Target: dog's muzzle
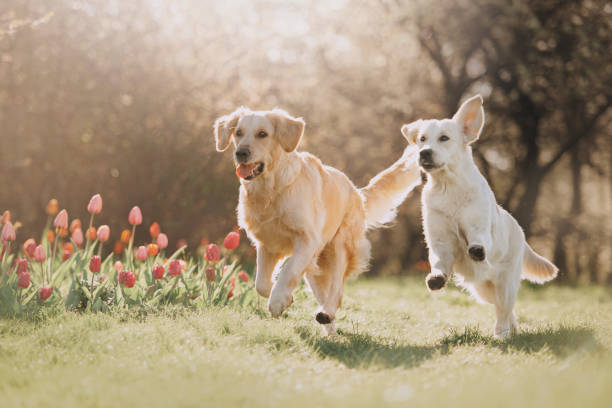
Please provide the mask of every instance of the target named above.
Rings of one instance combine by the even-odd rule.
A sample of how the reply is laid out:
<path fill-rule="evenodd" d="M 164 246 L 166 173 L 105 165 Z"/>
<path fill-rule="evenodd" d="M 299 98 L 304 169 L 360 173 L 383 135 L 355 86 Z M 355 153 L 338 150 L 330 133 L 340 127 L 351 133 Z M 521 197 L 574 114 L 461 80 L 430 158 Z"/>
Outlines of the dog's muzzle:
<path fill-rule="evenodd" d="M 419 152 L 419 165 L 424 168 L 422 169 L 429 170 L 433 169 L 436 167 L 435 163 L 433 159 L 433 150 L 431 149 L 424 149 Z"/>

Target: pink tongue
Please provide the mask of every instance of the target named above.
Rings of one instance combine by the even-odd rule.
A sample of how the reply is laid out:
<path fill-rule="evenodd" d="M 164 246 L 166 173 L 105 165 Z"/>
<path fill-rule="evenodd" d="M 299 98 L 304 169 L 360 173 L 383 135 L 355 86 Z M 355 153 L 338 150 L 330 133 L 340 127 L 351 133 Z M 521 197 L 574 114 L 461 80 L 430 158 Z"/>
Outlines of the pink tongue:
<path fill-rule="evenodd" d="M 251 176 L 256 166 L 256 164 L 241 164 L 237 166 L 236 171 L 237 176 L 241 178 L 245 178 Z"/>

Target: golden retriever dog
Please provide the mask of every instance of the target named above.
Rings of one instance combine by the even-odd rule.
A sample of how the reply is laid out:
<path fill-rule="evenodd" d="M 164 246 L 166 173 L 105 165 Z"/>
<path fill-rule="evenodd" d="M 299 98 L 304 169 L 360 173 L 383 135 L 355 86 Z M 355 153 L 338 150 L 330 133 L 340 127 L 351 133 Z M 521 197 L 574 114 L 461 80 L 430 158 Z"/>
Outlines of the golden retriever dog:
<path fill-rule="evenodd" d="M 256 290 L 260 295 L 268 298 L 268 310 L 274 318 L 280 316 L 293 302 L 292 292 L 304 276 L 319 305 L 315 315 L 316 321 L 322 324 L 327 334 L 335 334 L 335 314 L 341 303 L 345 278 L 357 275 L 366 268 L 370 255 L 370 245 L 366 237 L 366 230 L 370 227 L 382 225 L 394 219 L 396 208 L 413 188 L 421 183 L 415 147 L 408 147 L 401 158 L 389 168 L 377 175 L 365 188 L 357 189 L 345 174 L 334 168 L 322 164 L 318 158 L 306 152 L 296 151 L 304 132 L 305 122 L 300 118 L 293 117 L 283 110 L 255 111 L 242 107 L 230 114 L 217 119 L 214 126 L 216 149 L 220 152 L 224 151 L 233 143 L 236 172 L 241 184 L 237 211 L 239 224 L 257 248 Z"/>
<path fill-rule="evenodd" d="M 527 243 L 522 229 L 514 218 L 496 203 L 493 192 L 473 161 L 471 145 L 478 140 L 484 124 L 483 98 L 478 95 L 464 102 L 452 119 L 436 120 L 419 120 L 402 127 L 402 132 L 410 144 L 418 146 L 420 167 L 427 173 L 428 180 L 422 192 L 422 208 L 425 238 L 428 246 L 431 271 L 426 280 L 429 290 L 438 290 L 443 288 L 453 272 L 459 276 L 459 284 L 467 289 L 477 300 L 492 303 L 496 307 L 497 320 L 494 331 L 495 336 L 506 338 L 518 328 L 513 309 L 522 277 L 539 284 L 556 278 L 558 270 L 551 262 L 536 253 Z"/>

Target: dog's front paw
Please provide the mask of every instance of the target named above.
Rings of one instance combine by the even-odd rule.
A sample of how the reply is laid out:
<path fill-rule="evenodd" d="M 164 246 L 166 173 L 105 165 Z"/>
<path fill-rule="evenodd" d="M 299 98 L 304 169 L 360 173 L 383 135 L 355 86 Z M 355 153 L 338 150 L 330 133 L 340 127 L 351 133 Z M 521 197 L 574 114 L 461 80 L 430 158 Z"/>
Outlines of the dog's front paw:
<path fill-rule="evenodd" d="M 429 290 L 433 291 L 442 289 L 446 284 L 447 280 L 444 275 L 440 274 L 436 274 L 430 273 L 426 278 L 426 283 Z"/>
<path fill-rule="evenodd" d="M 474 261 L 481 262 L 485 260 L 485 251 L 483 246 L 477 245 L 473 245 L 468 248 L 468 253 L 469 255 Z"/>
<path fill-rule="evenodd" d="M 268 309 L 271 315 L 276 318 L 282 315 L 282 314 L 293 302 L 293 297 L 291 292 L 287 292 L 273 288 L 268 303 Z"/>

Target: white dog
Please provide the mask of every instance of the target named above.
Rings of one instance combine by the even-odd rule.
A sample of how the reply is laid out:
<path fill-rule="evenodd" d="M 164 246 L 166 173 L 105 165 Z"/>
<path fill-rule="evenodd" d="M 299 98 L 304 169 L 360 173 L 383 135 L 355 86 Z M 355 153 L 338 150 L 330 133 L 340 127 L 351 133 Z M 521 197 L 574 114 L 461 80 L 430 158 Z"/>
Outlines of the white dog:
<path fill-rule="evenodd" d="M 453 272 L 460 276 L 459 284 L 467 289 L 479 300 L 495 305 L 497 317 L 494 334 L 505 339 L 518 327 L 513 310 L 521 279 L 525 278 L 532 282 L 542 283 L 555 278 L 558 270 L 551 262 L 534 252 L 527 243 L 522 229 L 513 217 L 497 204 L 489 185 L 474 163 L 470 145 L 478 139 L 484 124 L 483 98 L 478 95 L 464 102 L 452 119 L 436 120 L 419 120 L 402 127 L 402 132 L 410 144 L 417 144 L 419 148 L 419 164 L 427 174 L 428 180 L 423 190 L 422 199 L 425 238 L 428 246 L 431 271 L 426 280 L 429 290 L 438 290 L 443 288 Z"/>
<path fill-rule="evenodd" d="M 390 221 L 395 214 L 395 209 L 412 189 L 421 183 L 417 151 L 414 146 L 407 147 L 402 157 L 397 162 L 374 178 L 365 188 L 357 189 L 345 174 L 338 170 L 324 165 L 312 154 L 296 151 L 304 130 L 305 122 L 300 118 L 294 118 L 282 110 L 252 111 L 246 108 L 241 108 L 217 120 L 214 129 L 217 151 L 225 151 L 233 141 L 236 171 L 241 183 L 238 210 L 239 225 L 244 228 L 257 249 L 256 291 L 262 296 L 269 297 L 268 308 L 272 316 L 277 317 L 293 302 L 292 291 L 304 276 L 319 304 L 315 317 L 329 335 L 335 333 L 335 313 L 341 302 L 345 279 L 364 271 L 370 255 L 370 245 L 365 235 L 367 228 Z M 278 270 L 277 280 L 273 282 L 273 272 L 281 260 L 286 258 Z"/>

